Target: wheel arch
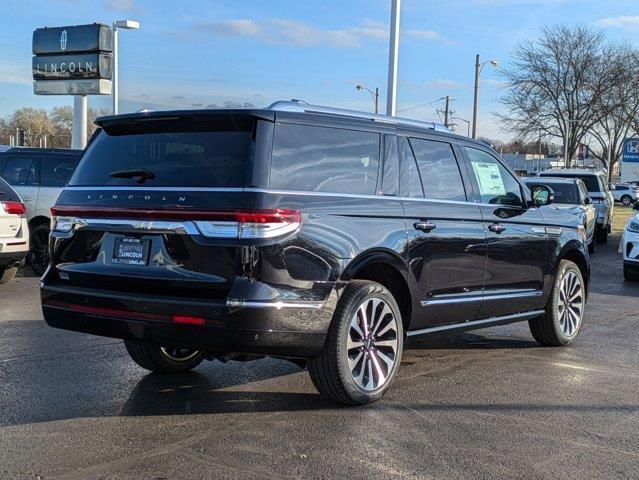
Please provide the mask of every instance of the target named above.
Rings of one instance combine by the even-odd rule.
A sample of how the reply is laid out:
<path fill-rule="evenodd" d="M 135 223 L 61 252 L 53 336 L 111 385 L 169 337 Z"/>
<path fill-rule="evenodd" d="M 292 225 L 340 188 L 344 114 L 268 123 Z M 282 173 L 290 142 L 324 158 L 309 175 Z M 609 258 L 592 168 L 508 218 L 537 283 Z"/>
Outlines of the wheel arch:
<path fill-rule="evenodd" d="M 588 291 L 590 276 L 590 263 L 589 256 L 585 250 L 584 252 L 584 247 L 576 241 L 569 241 L 562 249 L 557 257 L 556 263 L 554 266 L 554 273 L 557 269 L 561 260 L 569 260 L 576 264 L 580 270 L 586 284 L 586 291 Z"/>
<path fill-rule="evenodd" d="M 404 330 L 407 331 L 410 325 L 413 311 L 413 299 L 409 283 L 408 267 L 402 257 L 392 250 L 376 249 L 361 253 L 349 263 L 340 276 L 340 281 L 361 280 L 369 280 L 377 282 L 386 287 L 396 300 L 401 313 Z"/>
<path fill-rule="evenodd" d="M 50 223 L 50 218 L 43 215 L 39 215 L 34 217 L 28 222 L 30 230 L 31 229 L 38 225 L 45 224 L 49 225 Z"/>

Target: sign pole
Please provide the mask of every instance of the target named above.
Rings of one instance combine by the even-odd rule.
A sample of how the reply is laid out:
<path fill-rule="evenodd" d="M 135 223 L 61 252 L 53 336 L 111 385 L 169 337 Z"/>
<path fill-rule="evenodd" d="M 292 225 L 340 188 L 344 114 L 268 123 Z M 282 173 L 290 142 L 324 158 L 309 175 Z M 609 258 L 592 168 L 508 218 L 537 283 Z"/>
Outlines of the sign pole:
<path fill-rule="evenodd" d="M 112 98 L 113 104 L 112 111 L 113 115 L 117 115 L 119 108 L 118 109 L 119 97 L 118 66 L 118 28 L 115 21 L 112 28 L 113 32 L 113 47 L 112 80 Z"/>
<path fill-rule="evenodd" d="M 400 21 L 401 0 L 392 0 L 391 20 L 390 31 L 389 61 L 387 95 L 387 109 L 386 114 L 390 116 L 395 116 L 396 112 L 397 77 Z"/>
<path fill-rule="evenodd" d="M 84 149 L 87 142 L 87 95 L 75 95 L 74 98 L 73 121 L 72 134 L 72 149 Z"/>

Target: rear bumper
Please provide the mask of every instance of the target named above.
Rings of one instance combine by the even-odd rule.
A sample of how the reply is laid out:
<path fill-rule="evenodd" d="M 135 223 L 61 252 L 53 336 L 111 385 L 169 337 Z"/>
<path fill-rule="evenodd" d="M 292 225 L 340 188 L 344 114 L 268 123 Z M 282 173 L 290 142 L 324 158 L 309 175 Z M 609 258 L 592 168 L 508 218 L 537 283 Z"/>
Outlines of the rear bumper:
<path fill-rule="evenodd" d="M 16 263 L 21 263 L 28 254 L 28 250 L 17 250 L 19 251 L 0 252 L 0 268 L 5 268 L 3 267 L 11 266 Z"/>
<path fill-rule="evenodd" d="M 325 302 L 236 302 L 228 304 L 216 302 L 189 301 L 164 297 L 154 298 L 148 295 L 122 294 L 71 287 L 49 286 L 41 286 L 42 307 L 46 323 L 53 327 L 96 335 L 167 345 L 187 347 L 223 353 L 240 353 L 288 357 L 311 358 L 320 352 L 324 344 L 336 301 L 335 291 Z M 202 324 L 183 323 L 182 317 L 195 318 Z"/>

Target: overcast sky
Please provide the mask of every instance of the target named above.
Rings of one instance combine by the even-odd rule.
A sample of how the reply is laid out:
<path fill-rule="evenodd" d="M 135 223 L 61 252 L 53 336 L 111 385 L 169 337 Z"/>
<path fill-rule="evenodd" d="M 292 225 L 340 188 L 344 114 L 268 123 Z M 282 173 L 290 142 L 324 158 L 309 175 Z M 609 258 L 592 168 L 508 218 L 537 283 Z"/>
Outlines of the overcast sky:
<path fill-rule="evenodd" d="M 149 108 L 187 108 L 196 103 L 221 103 L 227 100 L 250 102 L 263 107 L 278 99 L 300 98 L 312 103 L 366 110 L 372 109 L 372 99 L 367 93 L 354 90 L 359 82 L 373 89 L 379 85 L 385 106 L 390 0 L 242 0 L 2 0 L 3 12 L 0 34 L 0 114 L 4 115 L 21 106 L 49 107 L 72 103 L 71 97 L 42 97 L 33 95 L 31 76 L 31 35 L 34 28 L 130 19 L 141 21 L 140 31 L 124 31 L 121 35 L 121 111 Z M 403 0 L 399 75 L 398 108 L 403 116 L 436 120 L 441 97 L 451 95 L 456 115 L 467 119 L 471 116 L 474 57 L 477 52 L 486 60 L 494 58 L 506 64 L 513 49 L 520 41 L 536 38 L 544 25 L 587 23 L 604 29 L 611 38 L 626 39 L 639 48 L 639 4 L 635 1 L 499 0 Z M 499 109 L 500 79 L 497 71 L 488 66 L 482 75 L 478 134 L 494 138 L 508 139 L 511 134 L 499 131 L 490 113 Z M 90 97 L 89 106 L 104 107 L 111 105 L 108 97 Z M 465 123 L 459 122 L 464 133 Z"/>

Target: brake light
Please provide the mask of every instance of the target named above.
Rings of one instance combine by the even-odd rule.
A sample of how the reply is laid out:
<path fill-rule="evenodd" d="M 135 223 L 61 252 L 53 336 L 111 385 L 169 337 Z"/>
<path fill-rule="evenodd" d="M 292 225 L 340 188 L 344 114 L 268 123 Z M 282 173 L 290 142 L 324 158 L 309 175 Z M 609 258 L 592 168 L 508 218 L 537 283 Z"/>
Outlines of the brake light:
<path fill-rule="evenodd" d="M 192 222 L 203 236 L 214 238 L 234 238 L 251 239 L 270 238 L 290 233 L 298 229 L 301 223 L 301 214 L 298 210 L 280 209 L 246 210 L 224 211 L 191 209 L 187 208 L 157 209 L 57 206 L 51 208 L 52 219 L 51 230 L 64 233 L 70 232 L 80 220 L 91 219 L 103 219 L 140 220 L 147 221 L 140 227 L 150 229 L 158 226 L 159 222 Z"/>
<path fill-rule="evenodd" d="M 7 214 L 23 216 L 26 214 L 26 208 L 24 204 L 20 202 L 6 201 L 8 202 L 2 202 L 3 209 Z"/>
<path fill-rule="evenodd" d="M 201 317 L 188 316 L 178 315 L 174 315 L 172 318 L 173 322 L 181 324 L 198 325 L 205 325 L 205 319 Z"/>

